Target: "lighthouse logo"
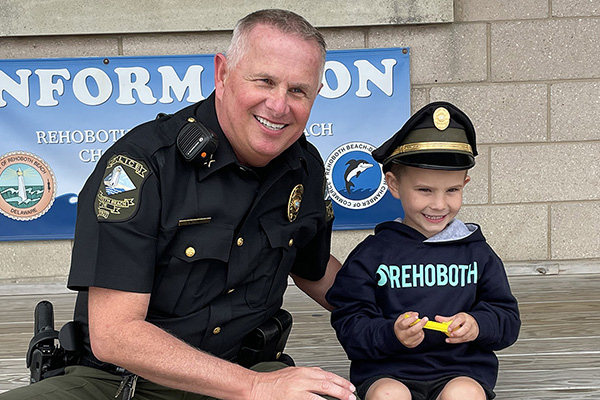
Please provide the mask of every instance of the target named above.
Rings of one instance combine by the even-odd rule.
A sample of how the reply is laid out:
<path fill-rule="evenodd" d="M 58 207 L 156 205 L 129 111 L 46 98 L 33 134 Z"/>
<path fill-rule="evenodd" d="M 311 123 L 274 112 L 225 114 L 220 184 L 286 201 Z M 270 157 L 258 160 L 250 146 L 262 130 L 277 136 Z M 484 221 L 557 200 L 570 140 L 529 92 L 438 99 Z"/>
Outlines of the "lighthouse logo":
<path fill-rule="evenodd" d="M 50 167 L 43 159 L 32 153 L 17 151 L 0 155 L 0 212 L 9 218 L 21 221 L 26 221 L 38 218 L 47 212 L 53 204 L 56 194 L 56 182 L 55 177 Z"/>

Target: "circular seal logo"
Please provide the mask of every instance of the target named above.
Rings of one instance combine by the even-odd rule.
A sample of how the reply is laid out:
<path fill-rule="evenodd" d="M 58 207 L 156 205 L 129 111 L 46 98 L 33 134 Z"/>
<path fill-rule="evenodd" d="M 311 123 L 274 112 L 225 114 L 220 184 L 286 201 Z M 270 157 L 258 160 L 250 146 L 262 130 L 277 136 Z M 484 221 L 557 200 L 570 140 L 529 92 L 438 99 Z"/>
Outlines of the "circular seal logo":
<path fill-rule="evenodd" d="M 10 218 L 21 221 L 33 220 L 41 216 L 49 210 L 53 203 L 56 195 L 56 181 L 53 172 L 45 161 L 32 153 L 18 151 L 6 153 L 0 157 L 0 212 Z"/>
<path fill-rule="evenodd" d="M 326 160 L 325 165 L 328 192 L 332 200 L 341 206 L 350 209 L 365 209 L 377 203 L 386 193 L 387 187 L 382 170 L 378 163 L 372 158 L 371 153 L 375 146 L 362 142 L 350 142 L 335 149 Z"/>

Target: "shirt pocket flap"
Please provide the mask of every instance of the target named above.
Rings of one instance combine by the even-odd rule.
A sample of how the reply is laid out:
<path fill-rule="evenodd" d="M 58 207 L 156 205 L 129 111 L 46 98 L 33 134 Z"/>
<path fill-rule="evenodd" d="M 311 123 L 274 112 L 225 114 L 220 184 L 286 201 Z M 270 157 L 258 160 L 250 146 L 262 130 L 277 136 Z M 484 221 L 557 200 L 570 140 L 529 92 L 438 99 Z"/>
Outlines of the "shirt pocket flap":
<path fill-rule="evenodd" d="M 259 220 L 262 228 L 266 234 L 270 244 L 274 248 L 282 247 L 286 248 L 294 245 L 301 248 L 305 246 L 313 239 L 317 230 L 317 225 L 316 220 L 307 218 L 301 220 L 297 220 L 291 223 L 283 224 L 279 221 L 263 218 Z"/>
<path fill-rule="evenodd" d="M 203 259 L 215 259 L 225 262 L 229 261 L 230 251 L 234 233 L 233 226 L 210 223 L 208 224 L 203 224 L 180 227 L 175 235 L 169 250 L 170 255 L 184 261 L 192 262 Z"/>

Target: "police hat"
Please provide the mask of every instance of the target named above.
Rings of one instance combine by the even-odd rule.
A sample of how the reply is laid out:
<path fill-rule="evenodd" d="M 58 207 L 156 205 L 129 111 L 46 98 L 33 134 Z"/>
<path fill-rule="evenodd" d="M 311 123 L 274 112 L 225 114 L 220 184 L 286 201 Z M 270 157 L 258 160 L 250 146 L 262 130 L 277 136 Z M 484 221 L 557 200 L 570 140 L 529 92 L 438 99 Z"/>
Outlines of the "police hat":
<path fill-rule="evenodd" d="M 383 165 L 384 172 L 390 171 L 391 163 L 397 163 L 420 168 L 447 170 L 465 170 L 475 166 L 476 146 L 475 130 L 468 116 L 455 106 L 447 102 L 434 102 L 425 106 L 414 114 L 390 139 L 372 152 L 373 158 Z"/>

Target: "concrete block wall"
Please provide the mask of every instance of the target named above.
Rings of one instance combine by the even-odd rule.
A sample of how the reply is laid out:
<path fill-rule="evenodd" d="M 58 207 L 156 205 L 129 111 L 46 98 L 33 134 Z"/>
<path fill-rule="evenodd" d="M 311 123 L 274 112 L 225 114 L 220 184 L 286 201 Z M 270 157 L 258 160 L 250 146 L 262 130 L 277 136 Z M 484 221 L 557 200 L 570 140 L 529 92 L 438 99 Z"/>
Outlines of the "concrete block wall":
<path fill-rule="evenodd" d="M 459 105 L 472 118 L 478 134 L 479 154 L 476 167 L 471 171 L 472 180 L 466 188 L 465 204 L 459 218 L 479 223 L 492 246 L 505 261 L 509 274 L 600 273 L 600 230 L 591 218 L 600 208 L 600 128 L 595 117 L 600 111 L 600 43 L 596 39 L 600 33 L 600 3 L 594 1 L 546 0 L 527 0 L 516 2 L 489 0 L 454 0 L 454 23 L 416 26 L 385 26 L 368 28 L 365 34 L 368 47 L 407 46 L 411 48 L 412 110 L 416 110 L 430 101 L 447 100 Z M 341 259 L 366 232 L 343 232 L 336 235 L 335 243 Z"/>
<path fill-rule="evenodd" d="M 493 0 L 387 0 L 346 2 L 341 0 L 327 2 L 257 1 L 253 2 L 221 0 L 207 12 L 186 12 L 185 8 L 199 7 L 195 1 L 162 1 L 159 11 L 140 3 L 107 1 L 110 7 L 96 7 L 90 12 L 71 0 L 56 0 L 41 4 L 63 12 L 53 25 L 48 22 L 49 11 L 44 9 L 37 0 L 2 0 L 0 13 L 0 58 L 24 58 L 213 53 L 226 50 L 233 22 L 250 10 L 267 7 L 288 8 L 299 12 L 323 30 L 330 49 L 411 47 L 411 97 L 413 112 L 430 101 L 447 100 L 457 104 L 471 116 L 478 133 L 479 156 L 466 192 L 461 219 L 479 223 L 490 243 L 505 261 L 510 274 L 600 272 L 600 229 L 590 219 L 600 208 L 600 130 L 596 117 L 600 112 L 600 2 L 585 0 L 524 0 L 517 2 Z M 0 279 L 17 280 L 63 277 L 68 273 L 71 241 L 0 242 Z M 342 261 L 354 246 L 372 231 L 335 231 L 333 253 Z M 376 8 L 377 12 L 366 13 L 367 7 Z"/>

